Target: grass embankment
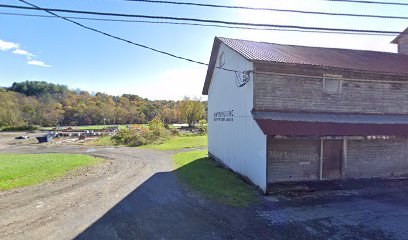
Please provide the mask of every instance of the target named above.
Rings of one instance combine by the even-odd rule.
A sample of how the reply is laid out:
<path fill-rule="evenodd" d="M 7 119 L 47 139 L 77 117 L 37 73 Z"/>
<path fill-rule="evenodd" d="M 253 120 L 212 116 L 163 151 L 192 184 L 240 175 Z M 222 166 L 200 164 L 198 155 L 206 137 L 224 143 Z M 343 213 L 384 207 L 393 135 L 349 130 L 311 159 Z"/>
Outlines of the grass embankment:
<path fill-rule="evenodd" d="M 181 136 L 173 137 L 161 144 L 151 144 L 142 146 L 139 148 L 144 148 L 160 150 L 178 150 L 188 148 L 204 147 L 207 146 L 208 136 L 206 135 L 196 135 L 194 136 Z M 108 146 L 119 146 L 112 138 L 108 136 L 104 136 L 94 140 L 87 145 Z"/>
<path fill-rule="evenodd" d="M 39 129 L 39 127 L 38 126 L 30 125 L 22 125 L 20 126 L 8 126 L 0 127 L 0 131 L 34 131 Z"/>
<path fill-rule="evenodd" d="M 80 167 L 93 165 L 104 160 L 103 159 L 81 154 L 0 154 L 0 190 L 4 190 L 41 183 L 59 177 L 66 175 L 68 171 L 76 169 Z"/>
<path fill-rule="evenodd" d="M 90 142 L 85 143 L 88 145 L 105 146 L 118 146 L 118 144 L 109 136 L 102 136 Z"/>
<path fill-rule="evenodd" d="M 179 153 L 173 157 L 178 167 L 176 172 L 180 179 L 184 180 L 192 189 L 201 193 L 205 196 L 228 205 L 235 207 L 246 207 L 250 204 L 258 201 L 256 190 L 247 184 L 235 174 L 219 165 L 218 163 L 213 160 L 208 158 L 207 150 L 197 151 Z"/>
<path fill-rule="evenodd" d="M 207 146 L 208 139 L 208 135 L 196 135 L 192 136 L 179 136 L 171 138 L 163 143 L 161 144 L 155 145 L 153 144 L 149 145 L 141 146 L 141 148 L 147 148 L 159 150 L 176 150 L 188 148 L 204 147 Z"/>
<path fill-rule="evenodd" d="M 60 128 L 65 129 L 71 127 L 72 129 L 83 130 L 98 130 L 106 128 L 116 127 L 118 126 L 120 130 L 121 129 L 125 129 L 128 125 L 89 125 L 85 126 L 64 126 Z M 40 130 L 47 131 L 51 130 L 56 127 L 41 127 Z"/>

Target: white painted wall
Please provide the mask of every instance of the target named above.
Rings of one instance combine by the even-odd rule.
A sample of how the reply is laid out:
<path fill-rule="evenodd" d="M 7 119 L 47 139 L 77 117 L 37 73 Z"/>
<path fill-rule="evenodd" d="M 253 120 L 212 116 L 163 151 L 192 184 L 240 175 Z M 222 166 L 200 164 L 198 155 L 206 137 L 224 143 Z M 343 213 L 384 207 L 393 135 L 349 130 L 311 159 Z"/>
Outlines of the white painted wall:
<path fill-rule="evenodd" d="M 217 69 L 215 69 L 208 93 L 208 110 L 209 152 L 222 161 L 231 169 L 247 177 L 264 191 L 266 191 L 266 152 L 267 138 L 260 129 L 250 113 L 253 107 L 253 77 L 251 73 L 251 79 L 245 86 L 240 88 L 235 85 L 235 73 Z M 218 66 L 219 56 L 224 53 L 225 64 L 224 68 L 242 71 L 253 70 L 253 64 L 222 43 L 218 54 L 216 66 Z M 219 112 L 234 110 L 233 122 L 228 122 L 214 121 L 214 113 Z"/>

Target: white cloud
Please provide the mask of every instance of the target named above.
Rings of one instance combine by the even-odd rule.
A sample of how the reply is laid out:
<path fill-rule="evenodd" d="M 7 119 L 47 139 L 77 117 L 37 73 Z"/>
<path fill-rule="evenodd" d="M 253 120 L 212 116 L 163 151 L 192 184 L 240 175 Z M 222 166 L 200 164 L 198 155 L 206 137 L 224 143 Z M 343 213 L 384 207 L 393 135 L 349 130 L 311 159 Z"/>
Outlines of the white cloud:
<path fill-rule="evenodd" d="M 28 64 L 37 66 L 46 67 L 50 67 L 52 66 L 45 63 L 42 61 L 35 60 L 31 60 L 27 62 Z"/>
<path fill-rule="evenodd" d="M 19 49 L 18 48 L 12 51 L 14 54 L 20 55 L 23 55 L 27 57 L 29 59 L 31 59 L 34 55 L 31 53 L 25 50 Z"/>
<path fill-rule="evenodd" d="M 0 50 L 5 51 L 13 49 L 16 49 L 20 46 L 16 43 L 4 41 L 0 39 Z"/>
<path fill-rule="evenodd" d="M 25 56 L 28 61 L 27 60 L 27 64 L 32 65 L 44 67 L 50 67 L 52 66 L 47 64 L 42 61 L 36 60 L 32 60 L 35 55 L 26 50 L 21 49 L 18 43 L 4 41 L 0 39 L 0 50 L 3 51 L 7 51 L 12 50 L 12 52 L 13 54 Z"/>

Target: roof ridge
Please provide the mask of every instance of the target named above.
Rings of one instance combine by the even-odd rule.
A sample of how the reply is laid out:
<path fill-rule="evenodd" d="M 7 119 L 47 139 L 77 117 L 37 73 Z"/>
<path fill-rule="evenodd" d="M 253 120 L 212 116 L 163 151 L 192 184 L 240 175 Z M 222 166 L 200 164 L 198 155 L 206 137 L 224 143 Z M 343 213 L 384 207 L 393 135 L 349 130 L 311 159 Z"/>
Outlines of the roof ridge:
<path fill-rule="evenodd" d="M 395 55 L 401 56 L 401 54 L 396 53 L 392 52 L 382 51 L 371 50 L 357 49 L 346 48 L 330 47 L 309 46 L 304 45 L 286 44 L 270 42 L 262 41 L 258 41 L 242 39 L 235 38 L 219 37 L 215 37 L 217 38 L 221 40 L 221 41 L 225 43 L 223 40 L 223 39 L 232 40 L 249 42 L 266 44 L 277 45 L 281 46 L 298 47 L 316 49 L 327 49 L 334 50 L 353 51 L 366 52 L 375 53 L 379 53 Z M 408 28 L 405 30 L 408 31 Z"/>

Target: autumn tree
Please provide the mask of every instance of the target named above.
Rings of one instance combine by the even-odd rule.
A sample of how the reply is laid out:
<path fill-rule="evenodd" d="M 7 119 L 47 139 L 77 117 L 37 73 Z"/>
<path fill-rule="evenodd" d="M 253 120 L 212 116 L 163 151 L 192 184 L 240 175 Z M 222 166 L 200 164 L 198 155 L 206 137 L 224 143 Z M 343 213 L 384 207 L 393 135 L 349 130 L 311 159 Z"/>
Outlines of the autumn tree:
<path fill-rule="evenodd" d="M 145 123 L 149 122 L 158 117 L 167 124 L 184 121 L 191 125 L 205 115 L 206 107 L 206 102 L 202 102 L 195 100 L 186 99 L 182 101 L 158 100 L 153 101 L 133 94 L 124 94 L 120 96 L 114 96 L 100 92 L 93 94 L 79 89 L 71 90 L 66 86 L 39 81 L 25 81 L 27 82 L 15 83 L 9 88 L 0 88 L 0 126 L 14 126 L 26 124 L 33 125 L 54 126 L 58 123 L 73 126 L 77 125 L 112 124 L 124 124 Z"/>
<path fill-rule="evenodd" d="M 203 104 L 200 100 L 194 99 L 190 99 L 186 97 L 179 103 L 179 105 L 178 109 L 179 109 L 180 118 L 185 122 L 187 122 L 190 127 L 193 127 L 194 123 L 203 118 L 205 113 L 205 109 Z"/>

